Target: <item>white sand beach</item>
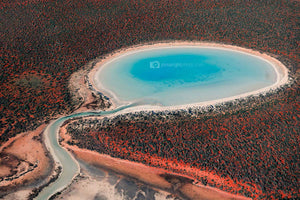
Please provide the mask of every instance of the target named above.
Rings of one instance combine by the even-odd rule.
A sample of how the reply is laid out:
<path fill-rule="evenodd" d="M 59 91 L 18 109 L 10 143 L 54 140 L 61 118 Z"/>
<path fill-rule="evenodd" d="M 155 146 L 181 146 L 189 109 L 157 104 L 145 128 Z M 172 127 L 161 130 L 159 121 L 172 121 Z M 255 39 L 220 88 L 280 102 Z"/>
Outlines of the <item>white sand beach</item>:
<path fill-rule="evenodd" d="M 238 95 L 225 98 L 208 101 L 201 102 L 190 104 L 171 106 L 166 106 L 146 105 L 131 107 L 121 112 L 123 113 L 125 112 L 150 111 L 156 111 L 173 110 L 193 108 L 210 106 L 242 98 L 246 98 L 248 96 L 255 95 L 264 94 L 288 83 L 289 82 L 288 75 L 288 70 L 281 62 L 274 58 L 264 53 L 236 46 L 215 43 L 201 42 L 174 41 L 169 42 L 160 42 L 153 44 L 146 44 L 134 46 L 129 48 L 121 49 L 108 55 L 105 59 L 100 60 L 90 72 L 88 75 L 90 83 L 98 90 L 102 93 L 109 97 L 113 104 L 112 109 L 122 105 L 129 104 L 133 102 L 123 102 L 118 99 L 116 95 L 109 91 L 105 88 L 99 82 L 95 83 L 95 73 L 101 73 L 102 68 L 108 65 L 104 65 L 122 56 L 126 56 L 127 54 L 145 50 L 146 49 L 151 49 L 167 47 L 169 48 L 174 46 L 187 47 L 195 46 L 196 47 L 224 49 L 228 50 L 235 51 L 247 54 L 254 56 L 267 62 L 272 65 L 275 71 L 277 76 L 276 81 L 273 85 L 263 88 L 249 92 Z"/>

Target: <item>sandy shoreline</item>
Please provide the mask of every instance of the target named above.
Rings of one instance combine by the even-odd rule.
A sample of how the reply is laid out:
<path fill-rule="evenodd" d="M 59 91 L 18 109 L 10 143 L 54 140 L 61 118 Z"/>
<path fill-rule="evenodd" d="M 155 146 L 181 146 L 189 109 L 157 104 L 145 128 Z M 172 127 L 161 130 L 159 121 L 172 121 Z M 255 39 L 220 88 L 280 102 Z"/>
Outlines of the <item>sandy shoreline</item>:
<path fill-rule="evenodd" d="M 191 46 L 215 48 L 224 48 L 228 50 L 237 51 L 256 56 L 269 62 L 274 68 L 277 74 L 277 82 L 271 86 L 262 89 L 236 96 L 212 101 L 176 106 L 166 106 L 142 105 L 128 108 L 108 116 L 110 117 L 124 113 L 144 111 L 154 111 L 177 110 L 182 109 L 204 107 L 233 100 L 240 98 L 244 98 L 250 95 L 255 95 L 268 92 L 288 83 L 288 69 L 280 62 L 269 55 L 260 53 L 256 51 L 235 46 L 212 43 L 192 42 L 186 42 L 174 41 L 172 42 L 164 42 L 153 44 L 144 44 L 120 50 L 111 54 L 102 60 L 98 59 L 96 64 L 88 74 L 88 78 L 93 87 L 97 89 L 106 96 L 113 97 L 112 105 L 109 110 L 115 109 L 119 106 L 126 104 L 130 104 L 132 102 L 121 102 L 114 98 L 112 94 L 96 86 L 94 79 L 96 72 L 107 62 L 125 53 L 142 50 L 145 48 L 156 48 L 178 46 Z M 37 163 L 37 167 L 18 178 L 14 180 L 0 183 L 0 186 L 16 185 L 18 187 L 27 182 L 33 182 L 37 178 L 49 173 L 48 167 L 51 162 L 47 156 L 46 148 L 41 146 L 42 144 L 35 138 L 39 138 L 41 133 L 46 126 L 45 123 L 34 131 L 18 135 L 7 142 L 0 147 L 0 151 L 14 155 L 34 165 Z M 65 147 L 72 150 L 77 157 L 91 164 L 114 169 L 115 171 L 126 174 L 150 184 L 158 186 L 162 188 L 169 188 L 172 186 L 157 174 L 166 172 L 159 169 L 146 166 L 141 164 L 119 159 L 117 160 L 106 155 L 102 155 L 98 153 L 86 150 L 83 150 L 73 146 L 69 146 L 65 144 Z M 78 75 L 78 78 L 73 80 L 78 82 L 78 86 L 83 85 L 83 89 L 80 89 L 80 95 L 84 99 L 83 104 L 74 112 L 80 112 L 92 110 L 84 106 L 95 100 L 88 88 L 84 88 L 85 83 L 83 77 Z M 184 184 L 181 190 L 190 192 L 194 197 L 203 194 L 209 195 L 212 190 L 216 193 L 214 188 L 207 190 L 207 186 L 203 188 L 206 190 L 199 190 L 199 186 L 191 184 Z M 5 166 L 1 168 L 3 176 L 9 173 L 9 169 Z M 25 162 L 19 171 L 31 169 Z M 50 148 L 49 150 L 54 157 L 56 168 L 57 166 L 57 159 Z M 140 170 L 127 171 L 134 166 Z M 48 147 L 49 145 L 46 139 L 44 144 Z M 148 173 L 143 177 L 144 169 Z M 223 199 L 227 194 L 223 196 L 219 198 Z M 216 197 L 212 195 L 212 199 Z M 224 191 L 217 191 L 221 193 Z"/>
<path fill-rule="evenodd" d="M 101 71 L 105 65 L 115 59 L 135 52 L 142 51 L 146 48 L 147 49 L 163 48 L 178 47 L 196 47 L 211 48 L 224 49 L 232 51 L 235 51 L 253 56 L 263 60 L 271 64 L 273 67 L 277 75 L 276 81 L 273 85 L 253 91 L 230 97 L 215 100 L 183 105 L 173 106 L 156 106 L 150 105 L 136 106 L 133 108 L 129 108 L 122 112 L 154 111 L 175 110 L 193 108 L 204 107 L 218 104 L 238 99 L 245 98 L 251 95 L 255 95 L 264 94 L 282 86 L 289 82 L 288 75 L 288 70 L 281 62 L 274 58 L 264 53 L 262 53 L 253 50 L 231 45 L 220 44 L 216 43 L 202 42 L 173 41 L 172 41 L 167 42 L 160 42 L 152 44 L 144 44 L 122 49 L 112 53 L 103 59 L 98 59 L 98 61 L 88 75 L 89 80 L 93 87 L 100 91 L 104 94 L 109 97 L 112 103 L 113 104 L 111 108 L 115 108 L 119 106 L 129 104 L 133 102 L 123 102 L 118 99 L 116 95 L 106 89 L 98 83 L 98 86 L 95 82 L 95 75 Z"/>
<path fill-rule="evenodd" d="M 175 192 L 179 192 L 190 199 L 229 199 L 249 199 L 249 198 L 237 195 L 231 194 L 227 192 L 222 191 L 216 188 L 214 188 L 197 183 L 197 185 L 187 182 L 171 183 L 161 176 L 163 174 L 172 174 L 176 176 L 186 177 L 180 174 L 170 173 L 169 171 L 154 167 L 147 166 L 141 163 L 134 162 L 117 158 L 114 158 L 108 155 L 98 153 L 90 150 L 78 148 L 77 146 L 67 144 L 67 141 L 72 138 L 67 134 L 66 128 L 65 130 L 66 125 L 60 129 L 60 135 L 63 140 L 62 145 L 67 149 L 73 153 L 76 157 L 85 162 L 92 165 L 105 168 L 141 181 L 146 184 L 168 191 L 173 191 L 175 186 Z"/>
<path fill-rule="evenodd" d="M 44 144 L 43 143 L 43 138 L 42 134 L 47 124 L 43 124 L 36 129 L 37 130 L 22 133 L 13 138 L 11 138 L 5 143 L 1 146 L 0 153 L 6 157 L 0 159 L 3 163 L 0 166 L 1 168 L 6 165 L 10 168 L 6 173 L 0 169 L 3 172 L 1 176 L 3 178 L 0 182 L 0 186 L 4 191 L 0 190 L 5 196 L 5 193 L 9 192 L 9 196 L 6 196 L 7 199 L 16 199 L 19 193 L 24 196 L 28 195 L 32 191 L 27 187 L 31 187 L 32 184 L 36 184 L 38 185 L 43 182 L 47 181 L 48 177 L 53 173 L 54 168 L 51 157 L 50 157 Z M 14 175 L 10 172 L 15 170 L 17 171 Z M 16 193 L 14 191 L 20 190 L 18 189 L 22 189 Z"/>

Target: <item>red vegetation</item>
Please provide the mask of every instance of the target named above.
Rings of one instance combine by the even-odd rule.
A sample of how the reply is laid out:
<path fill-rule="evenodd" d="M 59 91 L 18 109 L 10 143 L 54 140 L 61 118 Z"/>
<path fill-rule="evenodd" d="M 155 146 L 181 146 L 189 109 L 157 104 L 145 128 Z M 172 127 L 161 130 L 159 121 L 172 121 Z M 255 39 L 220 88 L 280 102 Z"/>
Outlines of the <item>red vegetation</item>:
<path fill-rule="evenodd" d="M 296 174 L 299 170 L 299 145 L 300 141 L 299 130 L 300 107 L 298 99 L 299 89 L 290 88 L 277 96 L 275 100 L 266 102 L 255 108 L 238 111 L 230 115 L 220 114 L 213 116 L 184 117 L 179 115 L 169 115 L 169 119 L 153 114 L 135 117 L 128 116 L 124 118 L 116 117 L 110 120 L 76 120 L 68 125 L 67 130 L 79 146 L 117 157 L 145 163 L 152 166 L 157 166 L 194 177 L 206 184 L 234 193 L 239 193 L 257 199 L 296 198 L 299 193 L 299 180 Z"/>
<path fill-rule="evenodd" d="M 0 34 L 0 144 L 16 134 L 35 127 L 59 113 L 72 110 L 72 106 L 67 87 L 67 82 L 70 75 L 92 59 L 120 48 L 145 42 L 172 39 L 223 42 L 274 54 L 290 68 L 293 75 L 296 71 L 300 60 L 298 53 L 299 43 L 297 38 L 298 26 L 299 1 L 280 0 L 260 1 L 233 1 L 229 0 L 209 1 L 176 0 L 172 1 L 150 0 L 91 0 L 87 1 L 79 0 L 54 1 L 50 0 L 5 0 L 0 2 L 0 15 L 2 24 Z M 299 88 L 297 88 L 288 92 L 289 96 L 283 96 L 276 102 L 259 109 L 248 110 L 231 115 L 194 119 L 195 118 L 177 120 L 131 121 L 123 122 L 115 127 L 91 131 L 90 137 L 95 137 L 96 148 L 112 155 L 130 159 L 135 159 L 154 165 L 175 169 L 175 167 L 168 166 L 162 161 L 177 163 L 180 167 L 176 170 L 185 170 L 189 167 L 196 170 L 188 172 L 196 177 L 199 169 L 209 171 L 223 178 L 225 190 L 237 192 L 244 186 L 242 193 L 258 198 L 267 196 L 273 198 L 296 196 L 300 188 L 295 175 L 299 168 L 299 123 Z M 208 177 L 207 182 L 221 188 L 219 182 L 215 183 Z"/>
<path fill-rule="evenodd" d="M 216 41 L 247 47 L 275 54 L 295 66 L 299 61 L 297 54 L 298 45 L 296 37 L 297 29 L 297 11 L 299 7 L 299 3 L 295 1 L 278 0 L 270 1 L 231 1 L 227 0 L 215 1 L 183 1 L 133 0 L 127 1 L 117 0 L 91 1 L 73 0 L 63 1 L 41 0 L 28 1 L 24 0 L 5 0 L 0 2 L 0 13 L 2 24 L 0 35 L 0 62 L 1 66 L 0 81 L 0 143 L 20 132 L 33 128 L 63 111 L 71 111 L 73 106 L 67 88 L 67 80 L 71 74 L 92 59 L 123 47 L 150 41 L 174 39 Z M 28 73 L 33 73 L 43 81 L 44 86 L 38 89 L 14 85 L 22 75 Z"/>

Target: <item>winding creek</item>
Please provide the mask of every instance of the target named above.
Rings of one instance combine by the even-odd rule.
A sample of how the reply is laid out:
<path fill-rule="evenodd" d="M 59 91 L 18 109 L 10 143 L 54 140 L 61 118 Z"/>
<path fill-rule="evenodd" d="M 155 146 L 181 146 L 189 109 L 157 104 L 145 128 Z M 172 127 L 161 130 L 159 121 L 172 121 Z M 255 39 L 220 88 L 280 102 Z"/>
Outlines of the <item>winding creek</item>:
<path fill-rule="evenodd" d="M 176 105 L 180 105 L 194 103 L 194 101 L 206 103 L 206 100 L 210 104 L 220 101 L 224 102 L 229 100 L 238 99 L 239 95 L 243 97 L 262 92 L 268 89 L 273 89 L 283 84 L 285 84 L 288 79 L 287 70 L 283 65 L 281 69 L 279 67 L 283 64 L 279 64 L 273 60 L 272 63 L 266 60 L 258 59 L 258 61 L 268 65 L 268 69 L 263 73 L 253 69 L 250 67 L 254 64 L 248 63 L 249 70 L 244 73 L 244 76 L 248 78 L 252 69 L 252 77 L 254 81 L 259 74 L 263 79 L 253 83 L 255 83 L 253 87 L 246 84 L 243 91 L 237 90 L 238 92 L 228 94 L 227 81 L 217 81 L 217 82 L 220 86 L 220 91 L 227 95 L 216 96 L 218 90 L 214 90 L 214 88 L 206 88 L 209 87 L 205 83 L 206 79 L 199 83 L 203 90 L 198 90 L 199 88 L 193 85 L 188 85 L 191 89 L 190 93 L 184 93 L 188 88 L 182 86 L 186 83 L 195 82 L 199 81 L 199 76 L 195 76 L 193 80 L 188 79 L 197 72 L 200 76 L 209 72 L 214 75 L 219 73 L 221 78 L 228 78 L 226 74 L 231 74 L 235 70 L 239 79 L 244 79 L 239 77 L 241 63 L 246 67 L 245 60 L 241 59 L 236 64 L 236 68 L 225 67 L 219 70 L 219 68 L 212 72 L 205 69 L 199 71 L 198 67 L 190 67 L 193 66 L 199 66 L 196 64 L 204 58 L 194 60 L 195 64 L 190 62 L 190 57 L 187 57 L 185 61 L 179 60 L 176 65 L 170 61 L 162 59 L 161 57 L 153 57 L 152 61 L 146 60 L 144 65 L 146 75 L 138 70 L 133 72 L 138 74 L 132 82 L 133 84 L 128 86 L 126 83 L 130 81 L 132 77 L 129 72 L 119 73 L 119 71 L 113 71 L 109 77 L 109 81 L 121 80 L 118 76 L 123 74 L 128 75 L 124 77 L 125 83 L 116 81 L 120 85 L 116 85 L 117 91 L 133 97 L 135 99 L 127 99 L 116 105 L 121 105 L 113 110 L 107 111 L 74 113 L 70 115 L 59 118 L 48 125 L 44 132 L 46 145 L 57 165 L 62 167 L 62 171 L 57 180 L 52 183 L 41 191 L 35 199 L 40 200 L 48 199 L 55 194 L 70 185 L 73 179 L 80 171 L 80 166 L 73 156 L 66 150 L 59 145 L 59 130 L 61 125 L 67 120 L 76 117 L 99 116 L 103 116 L 113 114 L 123 110 L 144 104 L 151 105 L 157 101 L 165 106 Z M 167 91 L 173 91 L 173 93 L 160 92 L 163 95 L 153 98 L 150 96 L 157 93 L 150 92 L 150 93 L 144 94 L 145 88 L 154 83 L 159 85 L 156 88 L 162 88 Z M 183 79 L 180 83 L 180 87 L 176 85 L 183 72 L 187 72 L 187 80 Z M 183 102 L 175 102 L 167 103 L 161 102 L 163 98 L 174 100 L 178 99 Z M 208 89 L 213 96 L 208 99 L 202 98 Z M 153 60 L 161 65 L 161 67 L 152 67 Z M 258 56 L 252 57 L 248 54 L 243 55 L 253 60 L 259 58 Z M 137 94 L 142 94 L 149 97 L 145 99 L 134 95 Z M 193 96 L 187 98 L 191 94 L 196 94 L 201 96 L 200 100 Z M 161 74 L 171 74 L 175 75 L 171 77 L 159 76 Z M 240 82 L 232 82 L 231 86 L 240 86 Z M 228 53 L 223 50 L 220 58 L 224 58 L 224 54 L 226 53 L 225 58 Z M 170 73 L 175 70 L 169 66 L 175 67 L 178 73 Z M 149 76 L 153 78 L 150 80 L 144 80 L 143 78 L 149 78 Z M 235 53 L 239 58 L 242 54 Z M 190 66 L 188 71 L 184 66 Z M 133 86 L 137 86 L 136 90 L 133 90 Z M 114 69 L 112 66 L 105 69 Z M 180 88 L 182 89 L 179 91 L 173 89 Z M 110 83 L 107 85 L 114 85 L 115 83 Z M 137 102 L 135 103 L 128 104 L 128 102 Z M 229 59 L 228 64 L 233 60 Z M 110 77 L 117 74 L 117 77 Z M 164 77 L 156 80 L 157 77 Z M 219 59 L 221 63 L 224 59 Z M 210 64 L 216 68 L 215 64 Z M 170 94 L 175 94 L 178 96 L 173 96 Z M 220 84 L 219 83 L 225 82 L 226 84 Z M 131 71 L 123 67 L 121 70 L 125 69 Z M 269 78 L 273 80 L 268 82 Z M 125 86 L 130 88 L 124 89 Z M 174 56 L 170 58 L 174 60 Z M 132 91 L 136 91 L 133 95 Z M 280 66 L 275 66 L 274 63 Z M 162 67 L 164 63 L 166 66 Z M 164 84 L 155 83 L 157 82 L 162 83 Z M 98 90 L 104 89 L 100 87 L 100 89 Z M 187 50 L 189 53 L 190 49 Z M 103 78 L 98 78 L 102 80 Z"/>
<path fill-rule="evenodd" d="M 48 199 L 55 194 L 60 191 L 67 187 L 72 181 L 75 176 L 80 172 L 80 168 L 78 163 L 72 155 L 65 149 L 60 146 L 58 141 L 59 137 L 58 133 L 61 125 L 67 120 L 76 117 L 99 116 L 103 116 L 115 113 L 130 107 L 135 106 L 133 103 L 129 105 L 125 105 L 109 111 L 89 112 L 76 113 L 71 115 L 62 117 L 54 121 L 48 125 L 44 132 L 46 145 L 56 163 L 62 167 L 62 171 L 57 180 L 46 187 L 41 191 L 35 199 L 38 200 L 43 200 Z"/>

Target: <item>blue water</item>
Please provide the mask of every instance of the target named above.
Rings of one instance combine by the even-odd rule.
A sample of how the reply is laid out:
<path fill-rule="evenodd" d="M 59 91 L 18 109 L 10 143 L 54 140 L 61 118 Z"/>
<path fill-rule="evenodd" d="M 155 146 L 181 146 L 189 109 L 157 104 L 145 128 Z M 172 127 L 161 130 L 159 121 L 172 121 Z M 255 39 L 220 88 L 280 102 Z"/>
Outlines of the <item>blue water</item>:
<path fill-rule="evenodd" d="M 79 167 L 77 161 L 72 158 L 70 154 L 63 148 L 59 145 L 58 140 L 58 132 L 61 125 L 67 120 L 76 117 L 99 116 L 103 116 L 112 114 L 133 106 L 136 106 L 136 104 L 131 104 L 129 105 L 125 105 L 109 111 L 92 112 L 88 112 L 76 113 L 68 116 L 62 117 L 56 120 L 52 123 L 48 125 L 44 132 L 46 141 L 48 141 L 47 145 L 50 150 L 51 155 L 55 157 L 62 168 L 62 172 L 58 178 L 58 179 L 42 190 L 34 200 L 43 200 L 48 199 L 57 192 L 62 191 L 65 187 L 69 185 L 73 179 L 79 172 Z"/>
<path fill-rule="evenodd" d="M 58 132 L 59 128 L 64 121 L 73 117 L 88 116 L 103 116 L 115 113 L 124 109 L 142 104 L 147 102 L 156 103 L 167 106 L 177 105 L 200 102 L 228 97 L 248 92 L 269 86 L 276 82 L 277 76 L 272 66 L 266 61 L 250 55 L 228 50 L 221 49 L 186 47 L 173 47 L 171 48 L 165 48 L 149 50 L 126 54 L 108 62 L 95 76 L 95 81 L 99 88 L 104 89 L 112 95 L 115 95 L 115 100 L 122 101 L 131 101 L 135 103 L 122 106 L 110 111 L 78 113 L 63 117 L 55 121 L 48 126 L 45 131 L 45 135 L 50 153 L 56 158 L 58 163 L 62 166 L 62 172 L 58 179 L 47 187 L 43 189 L 35 199 L 47 199 L 70 184 L 74 176 L 80 171 L 77 163 L 68 152 L 61 148 L 58 142 Z"/>
<path fill-rule="evenodd" d="M 264 60 L 252 55 L 230 50 L 224 49 L 193 47 L 174 47 L 170 48 L 164 48 L 150 49 L 131 53 L 120 56 L 104 65 L 103 69 L 96 73 L 95 81 L 100 90 L 104 88 L 112 96 L 119 101 L 144 101 L 155 102 L 165 106 L 187 104 L 219 99 L 238 95 L 270 86 L 276 82 L 276 73 L 270 63 Z"/>

